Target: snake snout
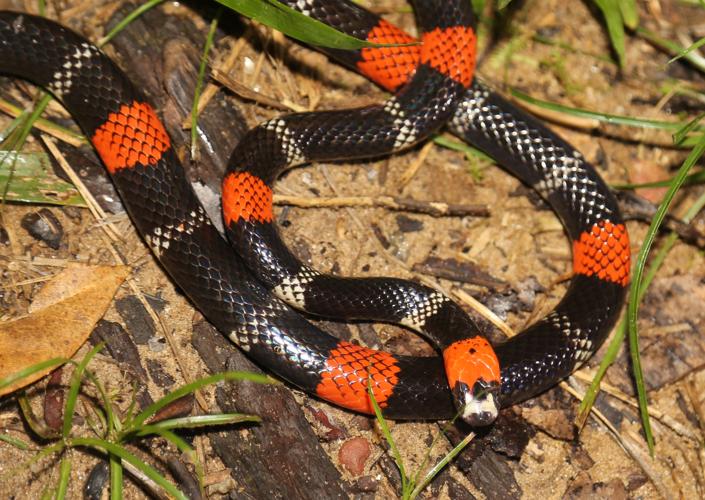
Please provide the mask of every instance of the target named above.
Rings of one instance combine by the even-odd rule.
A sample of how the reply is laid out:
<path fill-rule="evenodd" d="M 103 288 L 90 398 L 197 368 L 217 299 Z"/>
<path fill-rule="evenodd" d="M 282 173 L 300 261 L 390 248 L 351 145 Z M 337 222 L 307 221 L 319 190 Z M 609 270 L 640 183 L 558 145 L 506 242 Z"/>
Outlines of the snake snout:
<path fill-rule="evenodd" d="M 483 379 L 478 379 L 471 388 L 466 384 L 458 382 L 453 390 L 453 395 L 455 400 L 456 406 L 460 411 L 460 416 L 465 422 L 474 427 L 478 427 L 490 425 L 494 422 L 498 415 L 500 407 L 499 401 L 500 385 L 495 381 L 488 382 Z"/>

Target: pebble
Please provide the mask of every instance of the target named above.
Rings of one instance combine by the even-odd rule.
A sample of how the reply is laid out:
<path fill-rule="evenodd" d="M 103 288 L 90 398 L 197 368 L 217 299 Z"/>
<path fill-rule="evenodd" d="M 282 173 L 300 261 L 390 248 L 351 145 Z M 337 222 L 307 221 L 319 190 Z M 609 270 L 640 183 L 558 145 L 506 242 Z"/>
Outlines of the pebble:
<path fill-rule="evenodd" d="M 359 437 L 355 437 L 345 442 L 341 447 L 338 454 L 339 462 L 354 476 L 359 476 L 364 470 L 366 461 L 370 455 L 371 451 L 369 442 L 365 438 Z"/>

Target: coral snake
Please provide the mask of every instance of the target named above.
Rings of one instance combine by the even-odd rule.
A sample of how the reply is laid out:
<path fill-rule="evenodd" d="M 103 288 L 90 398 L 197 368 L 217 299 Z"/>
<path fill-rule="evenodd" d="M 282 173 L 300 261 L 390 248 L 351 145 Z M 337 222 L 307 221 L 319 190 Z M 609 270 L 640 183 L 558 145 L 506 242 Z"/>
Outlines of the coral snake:
<path fill-rule="evenodd" d="M 311 394 L 356 411 L 371 413 L 368 384 L 386 416 L 397 419 L 447 419 L 459 414 L 472 425 L 489 424 L 500 408 L 534 396 L 568 375 L 600 347 L 621 308 L 629 278 L 630 244 L 616 202 L 603 181 L 577 151 L 532 117 L 519 110 L 474 79 L 475 41 L 470 1 L 413 0 L 421 32 L 421 44 L 347 51 L 327 50 L 329 54 L 395 94 L 383 104 L 354 110 L 294 114 L 273 119 L 251 130 L 235 149 L 223 182 L 223 215 L 235 252 L 210 221 L 187 180 L 167 133 L 156 113 L 113 62 L 87 40 L 52 21 L 22 13 L 0 11 L 0 71 L 42 85 L 60 99 L 93 144 L 114 181 L 133 222 L 169 275 L 207 319 L 264 367 Z M 558 214 L 573 242 L 573 277 L 565 296 L 551 313 L 509 340 L 491 347 L 460 307 L 440 293 L 411 281 L 383 278 L 350 279 L 325 275 L 299 262 L 280 240 L 273 223 L 272 184 L 281 170 L 308 161 L 373 156 L 398 150 L 422 141 L 444 124 L 456 135 L 490 154 L 513 174 L 538 191 Z M 400 356 L 341 341 L 308 323 L 292 306 L 318 315 L 396 322 L 424 334 L 443 354 L 439 357 Z M 345 0 L 285 0 L 285 4 L 356 37 L 379 43 L 410 43 L 415 39 L 381 18 Z"/>

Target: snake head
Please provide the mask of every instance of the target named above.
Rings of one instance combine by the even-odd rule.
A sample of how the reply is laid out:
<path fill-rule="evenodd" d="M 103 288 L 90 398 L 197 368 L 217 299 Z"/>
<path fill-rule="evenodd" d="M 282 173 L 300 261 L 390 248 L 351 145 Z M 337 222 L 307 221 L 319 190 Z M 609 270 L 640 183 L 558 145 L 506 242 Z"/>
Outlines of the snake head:
<path fill-rule="evenodd" d="M 443 351 L 444 362 L 447 376 L 456 407 L 464 421 L 473 426 L 485 426 L 491 424 L 498 415 L 500 407 L 499 397 L 500 393 L 500 371 L 499 362 L 494 351 L 485 338 L 478 337 L 456 341 Z"/>
<path fill-rule="evenodd" d="M 460 412 L 460 416 L 465 422 L 474 427 L 486 426 L 492 424 L 497 417 L 500 409 L 498 397 L 500 388 L 499 384 L 494 381 L 487 382 L 483 379 L 478 379 L 471 389 L 464 382 L 457 382 L 455 386 L 452 390 L 454 401 Z"/>

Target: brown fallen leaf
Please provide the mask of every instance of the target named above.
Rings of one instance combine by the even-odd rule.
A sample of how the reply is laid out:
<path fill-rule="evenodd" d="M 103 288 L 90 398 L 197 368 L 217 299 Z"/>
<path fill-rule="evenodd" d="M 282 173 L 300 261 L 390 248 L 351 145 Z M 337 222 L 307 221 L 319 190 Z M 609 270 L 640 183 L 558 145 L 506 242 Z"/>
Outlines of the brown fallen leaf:
<path fill-rule="evenodd" d="M 117 290 L 129 273 L 129 266 L 70 266 L 50 280 L 37 295 L 31 306 L 30 315 L 0 324 L 0 379 L 43 361 L 58 357 L 71 358 L 89 336 L 95 324 L 104 314 Z M 39 379 L 56 367 L 50 367 L 15 382 L 0 390 L 0 397 Z"/>

